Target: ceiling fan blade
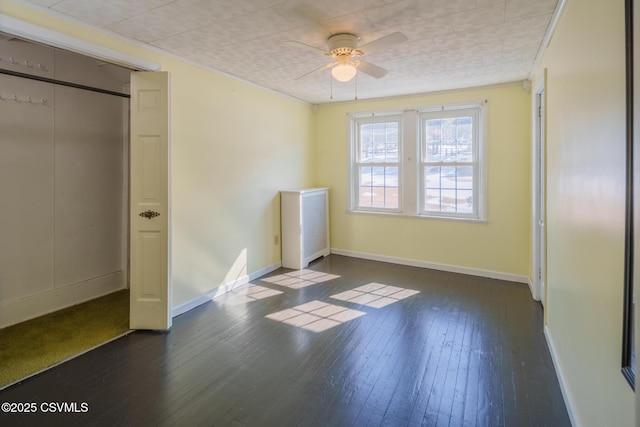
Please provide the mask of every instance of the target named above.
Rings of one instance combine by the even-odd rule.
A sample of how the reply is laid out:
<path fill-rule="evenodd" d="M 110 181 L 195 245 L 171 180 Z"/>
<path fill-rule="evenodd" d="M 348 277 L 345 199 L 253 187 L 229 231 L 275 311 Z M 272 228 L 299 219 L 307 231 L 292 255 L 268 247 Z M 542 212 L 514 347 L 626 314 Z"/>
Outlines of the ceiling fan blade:
<path fill-rule="evenodd" d="M 331 55 L 331 52 L 329 52 L 325 49 L 315 46 L 298 41 L 292 40 L 288 40 L 284 42 L 289 45 L 298 47 L 318 53 L 321 53 L 327 55 Z"/>
<path fill-rule="evenodd" d="M 322 69 L 331 67 L 336 64 L 334 63 L 327 63 L 329 64 L 325 64 L 312 70 L 295 78 L 295 80 L 299 80 L 309 75 Z"/>
<path fill-rule="evenodd" d="M 378 79 L 383 77 L 389 72 L 383 68 L 366 61 L 360 60 L 356 66 L 356 68 L 360 71 Z"/>
<path fill-rule="evenodd" d="M 378 51 L 386 49 L 394 45 L 407 41 L 408 39 L 403 33 L 399 32 L 395 32 L 372 41 L 362 46 L 358 46 L 358 50 L 362 51 L 365 55 L 369 55 Z"/>

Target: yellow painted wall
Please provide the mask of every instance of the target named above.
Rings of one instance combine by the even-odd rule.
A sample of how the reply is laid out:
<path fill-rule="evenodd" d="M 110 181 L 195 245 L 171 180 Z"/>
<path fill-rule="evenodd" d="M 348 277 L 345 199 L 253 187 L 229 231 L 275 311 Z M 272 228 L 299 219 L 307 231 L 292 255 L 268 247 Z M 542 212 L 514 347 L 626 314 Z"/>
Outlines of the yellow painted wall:
<path fill-rule="evenodd" d="M 569 0 L 537 72 L 538 81 L 547 68 L 547 283 L 547 332 L 554 349 L 577 426 L 634 426 L 633 392 L 620 373 L 622 335 L 624 243 L 625 175 L 625 67 L 624 44 L 624 0 Z"/>
<path fill-rule="evenodd" d="M 309 105 L 255 87 L 105 34 L 35 10 L 10 1 L 0 3 L 1 13 L 161 65 L 162 70 L 170 72 L 172 88 L 171 128 L 172 258 L 173 307 L 177 306 L 237 277 L 277 264 L 280 260 L 280 246 L 274 244 L 274 237 L 280 233 L 279 190 L 311 185 L 310 155 L 312 114 Z"/>
<path fill-rule="evenodd" d="M 316 144 L 314 153 L 316 185 L 330 187 L 331 218 L 331 246 L 338 249 L 437 264 L 489 271 L 528 278 L 530 267 L 530 223 L 531 123 L 531 95 L 518 84 L 491 88 L 382 100 L 321 105 L 315 115 Z M 488 99 L 487 173 L 487 223 L 374 215 L 348 214 L 348 113 L 476 101 Z"/>

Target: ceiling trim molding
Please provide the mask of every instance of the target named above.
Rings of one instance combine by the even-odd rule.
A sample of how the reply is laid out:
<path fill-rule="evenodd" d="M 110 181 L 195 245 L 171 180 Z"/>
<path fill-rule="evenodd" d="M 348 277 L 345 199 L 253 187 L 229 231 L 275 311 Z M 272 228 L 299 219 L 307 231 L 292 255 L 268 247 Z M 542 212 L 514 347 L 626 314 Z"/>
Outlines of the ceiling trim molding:
<path fill-rule="evenodd" d="M 559 20 L 569 0 L 559 0 L 550 23 L 545 34 L 545 36 L 539 48 L 531 69 L 528 76 L 529 80 L 533 80 L 534 78 L 543 56 L 552 38 L 556 28 Z"/>
<path fill-rule="evenodd" d="M 107 48 L 99 45 L 35 25 L 0 13 L 0 32 L 6 33 L 16 37 L 39 43 L 62 49 L 126 67 L 137 70 L 152 71 L 156 71 L 161 68 L 159 64 L 148 61 Z"/>
<path fill-rule="evenodd" d="M 438 90 L 430 92 L 425 92 L 382 97 L 366 98 L 359 98 L 355 100 L 335 101 L 323 103 L 317 103 L 318 106 L 344 104 L 358 103 L 360 104 L 364 103 L 403 99 L 417 97 L 421 97 L 455 93 L 462 92 L 468 92 L 498 88 L 515 86 L 519 86 L 526 91 L 526 85 L 529 80 L 517 80 L 515 81 L 505 82 L 493 84 L 447 89 Z M 408 107 L 403 109 L 416 108 L 418 107 Z"/>

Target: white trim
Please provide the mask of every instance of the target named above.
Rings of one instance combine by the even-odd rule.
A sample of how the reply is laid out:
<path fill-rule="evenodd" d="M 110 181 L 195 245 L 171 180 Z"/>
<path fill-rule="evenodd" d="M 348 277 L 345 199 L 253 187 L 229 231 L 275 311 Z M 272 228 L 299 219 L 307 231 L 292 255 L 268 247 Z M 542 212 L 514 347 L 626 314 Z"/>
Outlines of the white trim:
<path fill-rule="evenodd" d="M 374 119 L 379 117 L 400 116 L 405 112 L 404 110 L 384 109 L 377 110 L 367 110 L 351 112 L 347 113 L 347 116 L 351 119 L 364 119 L 369 118 Z"/>
<path fill-rule="evenodd" d="M 388 114 L 376 115 L 372 114 L 357 116 L 350 115 L 351 119 L 350 125 L 352 129 L 351 153 L 350 186 L 351 184 L 353 198 L 350 205 L 355 211 L 385 212 L 401 214 L 403 210 L 403 174 L 404 138 L 405 117 L 403 113 L 397 114 Z M 399 191 L 397 208 L 375 207 L 359 206 L 360 200 L 360 167 L 397 167 L 398 171 L 398 183 Z M 396 162 L 372 162 L 368 163 L 360 161 L 361 135 L 360 129 L 363 124 L 378 124 L 380 123 L 397 123 L 398 131 L 397 139 L 398 151 L 398 158 Z"/>
<path fill-rule="evenodd" d="M 458 87 L 460 88 L 453 88 L 422 92 L 411 94 L 393 95 L 374 98 L 358 98 L 358 100 L 354 100 L 334 101 L 330 103 L 326 103 L 331 105 L 376 103 L 380 101 L 399 100 L 427 96 L 468 92 L 493 89 L 506 87 L 517 86 L 523 87 L 524 82 L 528 79 L 524 79 L 492 84 Z M 321 107 L 324 103 L 319 103 Z"/>
<path fill-rule="evenodd" d="M 533 298 L 545 304 L 540 273 L 544 273 L 544 279 L 546 283 L 546 261 L 541 254 L 546 244 L 545 213 L 545 179 L 544 173 L 545 167 L 545 117 L 538 115 L 539 107 L 546 115 L 546 68 L 540 79 L 536 83 L 532 98 L 532 151 L 531 166 L 532 170 L 531 177 L 532 201 L 531 209 L 532 266 L 532 280 L 533 284 L 532 291 Z M 543 228 L 540 234 L 539 231 L 541 220 Z M 542 183 L 542 188 L 537 184 Z"/>
<path fill-rule="evenodd" d="M 249 281 L 255 280 L 259 278 L 276 270 L 282 266 L 281 262 L 278 262 L 260 269 L 253 272 L 248 275 L 249 279 Z"/>
<path fill-rule="evenodd" d="M 250 282 L 271 272 L 276 270 L 281 267 L 281 261 L 258 270 L 250 274 L 238 277 L 238 278 L 230 282 L 225 283 L 215 288 L 177 306 L 172 308 L 172 317 L 174 318 L 210 301 L 214 298 L 229 292 L 236 287 L 241 286 Z"/>
<path fill-rule="evenodd" d="M 554 11 L 551 21 L 548 27 L 543 40 L 539 48 L 536 56 L 531 68 L 529 72 L 528 79 L 531 80 L 535 77 L 535 74 L 539 66 L 543 56 L 552 38 L 556 28 L 559 20 L 564 10 L 568 0 L 559 0 Z"/>
<path fill-rule="evenodd" d="M 437 107 L 430 106 L 418 110 L 418 124 L 419 130 L 418 134 L 417 177 L 418 192 L 417 215 L 428 218 L 437 218 L 441 217 L 475 221 L 486 221 L 487 177 L 488 168 L 485 164 L 486 159 L 487 131 L 487 113 L 486 108 L 488 100 L 471 103 L 450 104 Z M 424 121 L 434 118 L 449 118 L 459 116 L 471 116 L 473 121 L 473 140 L 474 160 L 461 164 L 462 167 L 465 163 L 473 167 L 474 171 L 473 202 L 473 214 L 459 214 L 447 212 L 428 211 L 424 209 L 425 193 L 424 168 L 432 166 L 447 165 L 446 162 L 429 162 L 425 161 L 424 151 L 426 147 Z"/>
<path fill-rule="evenodd" d="M 43 292 L 19 298 L 0 302 L 0 329 L 9 326 L 35 318 L 115 292 L 126 288 L 126 279 L 124 271 L 117 271 L 106 275 L 71 284 L 58 288 L 54 287 Z"/>
<path fill-rule="evenodd" d="M 428 220 L 435 220 L 454 221 L 472 223 L 489 223 L 488 218 L 480 219 L 473 217 L 456 217 L 440 215 L 440 216 L 431 215 L 409 214 L 394 212 L 388 212 L 368 210 L 346 210 L 345 214 L 362 215 L 386 216 L 405 217 Z"/>
<path fill-rule="evenodd" d="M 487 99 L 445 104 L 440 103 L 404 108 L 400 114 L 397 109 L 348 112 L 349 145 L 348 168 L 349 184 L 348 188 L 347 213 L 367 213 L 387 215 L 406 216 L 434 219 L 442 218 L 476 222 L 487 222 L 487 180 L 488 168 L 486 164 L 488 122 Z M 466 114 L 473 116 L 474 145 L 475 155 L 472 164 L 474 168 L 474 181 L 473 194 L 474 205 L 472 214 L 459 214 L 448 212 L 438 212 L 426 211 L 421 207 L 424 199 L 423 156 L 424 135 L 422 129 L 423 120 L 429 117 L 448 117 Z M 360 166 L 382 166 L 382 163 L 359 163 L 360 127 L 361 123 L 377 123 L 397 120 L 400 125 L 398 131 L 398 181 L 399 193 L 398 208 L 388 208 L 359 206 Z"/>
<path fill-rule="evenodd" d="M 574 409 L 574 400 L 571 395 L 566 384 L 567 382 L 559 362 L 549 327 L 545 325 L 544 328 L 544 333 L 559 383 L 565 404 L 571 423 L 573 427 L 579 427 L 583 425 L 580 421 Z"/>
<path fill-rule="evenodd" d="M 529 287 L 533 299 L 536 300 L 535 296 L 534 295 L 534 285 L 532 280 L 529 276 L 527 279 L 528 279 L 527 283 Z"/>
<path fill-rule="evenodd" d="M 111 63 L 123 66 L 137 70 L 152 71 L 156 71 L 160 69 L 160 65 L 155 63 L 138 58 L 73 37 L 26 22 L 6 15 L 0 14 L 0 31 L 17 37 L 58 48 L 77 53 Z"/>
<path fill-rule="evenodd" d="M 348 250 L 336 248 L 331 248 L 331 254 L 341 255 L 345 256 L 410 266 L 463 274 L 502 280 L 520 283 L 528 284 L 530 280 L 527 276 L 518 275 L 514 274 L 474 268 L 436 263 L 426 261 L 396 257 L 382 255 Z"/>

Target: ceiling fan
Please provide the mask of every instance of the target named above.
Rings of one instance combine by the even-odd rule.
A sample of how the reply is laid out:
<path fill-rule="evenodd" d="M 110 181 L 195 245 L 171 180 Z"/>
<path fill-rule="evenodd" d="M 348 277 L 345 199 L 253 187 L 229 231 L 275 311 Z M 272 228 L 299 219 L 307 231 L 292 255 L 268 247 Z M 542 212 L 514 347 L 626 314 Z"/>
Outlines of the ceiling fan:
<path fill-rule="evenodd" d="M 394 32 L 358 47 L 357 43 L 359 38 L 355 34 L 343 33 L 334 35 L 329 38 L 327 43 L 328 50 L 296 41 L 288 41 L 290 43 L 311 49 L 333 57 L 334 61 L 316 68 L 296 78 L 297 81 L 317 71 L 327 68 L 331 68 L 333 77 L 337 80 L 342 82 L 346 82 L 352 79 L 358 71 L 362 72 L 378 79 L 383 77 L 389 72 L 385 69 L 359 58 L 363 56 L 372 54 L 408 40 L 408 39 L 402 32 Z"/>

